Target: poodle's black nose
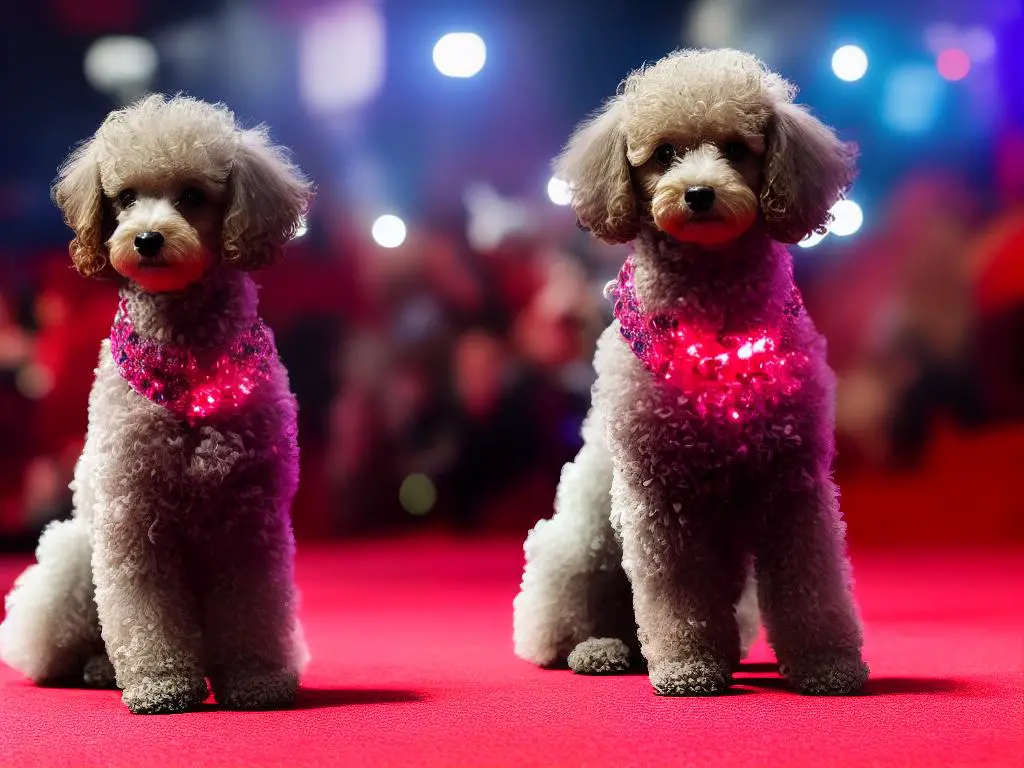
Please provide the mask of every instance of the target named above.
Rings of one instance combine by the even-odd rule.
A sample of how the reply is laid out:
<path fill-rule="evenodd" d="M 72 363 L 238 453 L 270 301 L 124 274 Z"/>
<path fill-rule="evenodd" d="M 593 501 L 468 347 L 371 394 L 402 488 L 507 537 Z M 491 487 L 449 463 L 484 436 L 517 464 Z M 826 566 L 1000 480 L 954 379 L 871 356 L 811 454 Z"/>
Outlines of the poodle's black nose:
<path fill-rule="evenodd" d="M 164 237 L 161 233 L 154 231 L 149 231 L 138 234 L 134 241 L 135 248 L 140 255 L 144 257 L 152 257 L 157 255 L 164 243 Z"/>
<path fill-rule="evenodd" d="M 690 209 L 696 213 L 705 212 L 711 208 L 715 199 L 715 192 L 713 188 L 705 186 L 695 186 L 687 189 L 684 195 L 685 202 Z"/>

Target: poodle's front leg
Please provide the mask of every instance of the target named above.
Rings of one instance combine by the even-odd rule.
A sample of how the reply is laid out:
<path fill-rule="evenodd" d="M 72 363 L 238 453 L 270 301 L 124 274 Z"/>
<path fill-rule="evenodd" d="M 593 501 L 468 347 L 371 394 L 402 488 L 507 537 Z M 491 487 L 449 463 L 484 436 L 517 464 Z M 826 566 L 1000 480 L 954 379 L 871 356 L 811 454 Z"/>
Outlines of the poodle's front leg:
<path fill-rule="evenodd" d="M 625 670 L 630 665 L 630 646 L 636 646 L 636 635 L 629 584 L 621 565 L 621 552 L 609 519 L 612 463 L 598 423 L 592 413 L 583 426 L 584 445 L 575 460 L 564 467 L 557 493 L 553 518 L 539 521 L 525 542 L 526 563 L 520 592 L 514 600 L 514 649 L 519 657 L 543 666 L 568 663 L 575 671 L 583 673 L 605 673 Z"/>
<path fill-rule="evenodd" d="M 102 504 L 94 520 L 95 543 L 92 561 L 96 601 L 104 642 L 126 705 L 135 713 L 167 713 L 189 710 L 201 704 L 208 692 L 200 659 L 200 630 L 194 598 L 186 578 L 186 568 L 173 522 L 165 524 L 156 506 L 140 509 L 126 496 Z"/>
<path fill-rule="evenodd" d="M 844 694 L 858 691 L 867 679 L 868 670 L 862 659 L 862 630 L 852 594 L 850 568 L 845 549 L 845 526 L 839 513 L 836 488 L 825 470 L 810 472 L 793 465 L 788 471 L 774 473 L 764 527 L 757 538 L 756 549 L 759 597 L 769 638 L 785 675 L 799 692 L 810 694 Z"/>
<path fill-rule="evenodd" d="M 265 709 L 289 706 L 295 700 L 301 671 L 308 659 L 296 618 L 298 597 L 293 578 L 294 543 L 288 515 L 288 501 L 268 493 L 261 486 L 253 485 L 246 490 L 235 490 L 222 512 L 223 534 L 211 537 L 211 543 L 216 549 L 207 553 L 209 580 L 203 606 L 205 643 L 210 677 L 215 697 L 225 707 L 239 709 Z"/>
<path fill-rule="evenodd" d="M 708 501 L 677 487 L 667 487 L 657 483 L 631 482 L 616 471 L 612 494 L 613 516 L 620 519 L 625 568 L 632 584 L 635 610 L 643 654 L 647 660 L 651 682 L 658 693 L 668 695 L 695 695 L 720 693 L 729 686 L 733 667 L 739 660 L 739 632 L 734 611 L 746 575 L 741 551 L 735 548 L 722 546 L 721 536 L 715 534 L 715 514 Z"/>

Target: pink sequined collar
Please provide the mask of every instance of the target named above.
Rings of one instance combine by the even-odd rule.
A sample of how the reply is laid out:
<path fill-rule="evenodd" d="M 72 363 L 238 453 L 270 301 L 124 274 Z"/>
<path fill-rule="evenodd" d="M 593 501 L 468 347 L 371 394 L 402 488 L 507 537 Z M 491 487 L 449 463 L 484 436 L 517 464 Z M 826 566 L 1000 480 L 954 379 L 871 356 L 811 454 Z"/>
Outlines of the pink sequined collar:
<path fill-rule="evenodd" d="M 636 293 L 634 281 L 635 263 L 632 254 L 624 263 L 617 280 L 608 285 L 605 295 L 614 300 L 614 315 L 620 323 L 620 333 L 635 355 L 656 378 L 666 381 L 695 401 L 695 406 L 700 414 L 714 408 L 726 418 L 737 421 L 770 400 L 794 392 L 801 385 L 796 371 L 809 360 L 803 352 L 787 348 L 783 329 L 761 328 L 751 333 L 734 334 L 710 332 L 687 324 L 673 311 L 648 313 Z M 785 308 L 787 324 L 802 311 L 802 301 L 795 290 L 794 297 Z"/>
<path fill-rule="evenodd" d="M 122 299 L 110 333 L 111 352 L 119 373 L 137 393 L 193 424 L 223 411 L 238 407 L 271 372 L 271 361 L 276 355 L 272 332 L 258 319 L 250 328 L 238 334 L 229 344 L 227 350 L 211 361 L 202 363 L 186 345 L 159 342 L 143 338 L 135 331 L 128 309 L 126 299 Z"/>

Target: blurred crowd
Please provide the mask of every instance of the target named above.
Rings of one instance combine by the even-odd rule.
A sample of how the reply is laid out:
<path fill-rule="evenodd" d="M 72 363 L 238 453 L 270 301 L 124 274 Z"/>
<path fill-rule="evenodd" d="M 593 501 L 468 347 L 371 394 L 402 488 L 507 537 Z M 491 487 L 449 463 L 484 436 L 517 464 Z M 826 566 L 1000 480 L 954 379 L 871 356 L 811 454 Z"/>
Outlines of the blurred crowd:
<path fill-rule="evenodd" d="M 840 378 L 837 405 L 837 426 L 841 457 L 848 463 L 914 469 L 937 429 L 969 431 L 1018 420 L 1024 413 L 1024 141 L 1017 134 L 1005 137 L 996 155 L 994 195 L 947 171 L 929 171 L 909 176 L 891 192 L 876 221 L 839 262 L 823 270 L 811 290 L 813 315 L 830 342 L 830 359 Z"/>
<path fill-rule="evenodd" d="M 297 534 L 309 538 L 434 524 L 461 530 L 521 530 L 548 512 L 561 465 L 575 454 L 593 379 L 590 361 L 596 339 L 611 315 L 600 289 L 614 274 L 625 251 L 598 247 L 567 220 L 563 236 L 514 231 L 489 246 L 470 245 L 464 222 L 414 226 L 402 247 L 386 250 L 350 232 L 322 233 L 295 241 L 286 263 L 260 278 L 263 314 L 274 330 L 301 406 L 302 481 L 294 513 Z M 882 201 L 871 227 L 840 245 L 793 250 L 809 310 L 829 340 L 831 361 L 840 376 L 837 427 L 843 468 L 853 471 L 912 471 L 937 429 L 979 430 L 1021 418 L 1024 406 L 1024 141 L 1009 139 L 1000 152 L 998 198 L 990 199 L 962 179 L 941 171 L 910 175 Z M 4 262 L 0 296 L 0 541 L 30 541 L 41 524 L 71 509 L 67 486 L 86 428 L 86 402 L 99 342 L 110 326 L 116 288 L 79 277 L 61 251 Z"/>

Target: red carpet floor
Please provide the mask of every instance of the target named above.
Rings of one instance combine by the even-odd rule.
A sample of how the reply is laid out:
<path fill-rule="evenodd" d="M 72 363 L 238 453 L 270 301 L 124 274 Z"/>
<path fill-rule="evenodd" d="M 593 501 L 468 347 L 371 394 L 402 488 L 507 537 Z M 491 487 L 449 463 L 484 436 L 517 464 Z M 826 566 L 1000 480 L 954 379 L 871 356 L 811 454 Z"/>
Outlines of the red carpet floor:
<path fill-rule="evenodd" d="M 39 689 L 0 669 L 0 766 L 366 766 L 667 766 L 1024 765 L 1024 551 L 861 554 L 855 557 L 859 594 L 867 627 L 867 654 L 874 676 L 866 695 L 839 699 L 805 699 L 785 690 L 767 664 L 769 653 L 762 647 L 733 695 L 712 699 L 656 698 L 644 675 L 595 679 L 536 669 L 513 658 L 509 620 L 521 562 L 519 543 L 418 540 L 303 550 L 297 568 L 304 593 L 303 615 L 314 657 L 296 710 L 270 713 L 224 713 L 211 704 L 204 711 L 176 716 L 132 717 L 114 692 Z M 0 587 L 5 591 L 25 560 L 0 560 Z"/>

